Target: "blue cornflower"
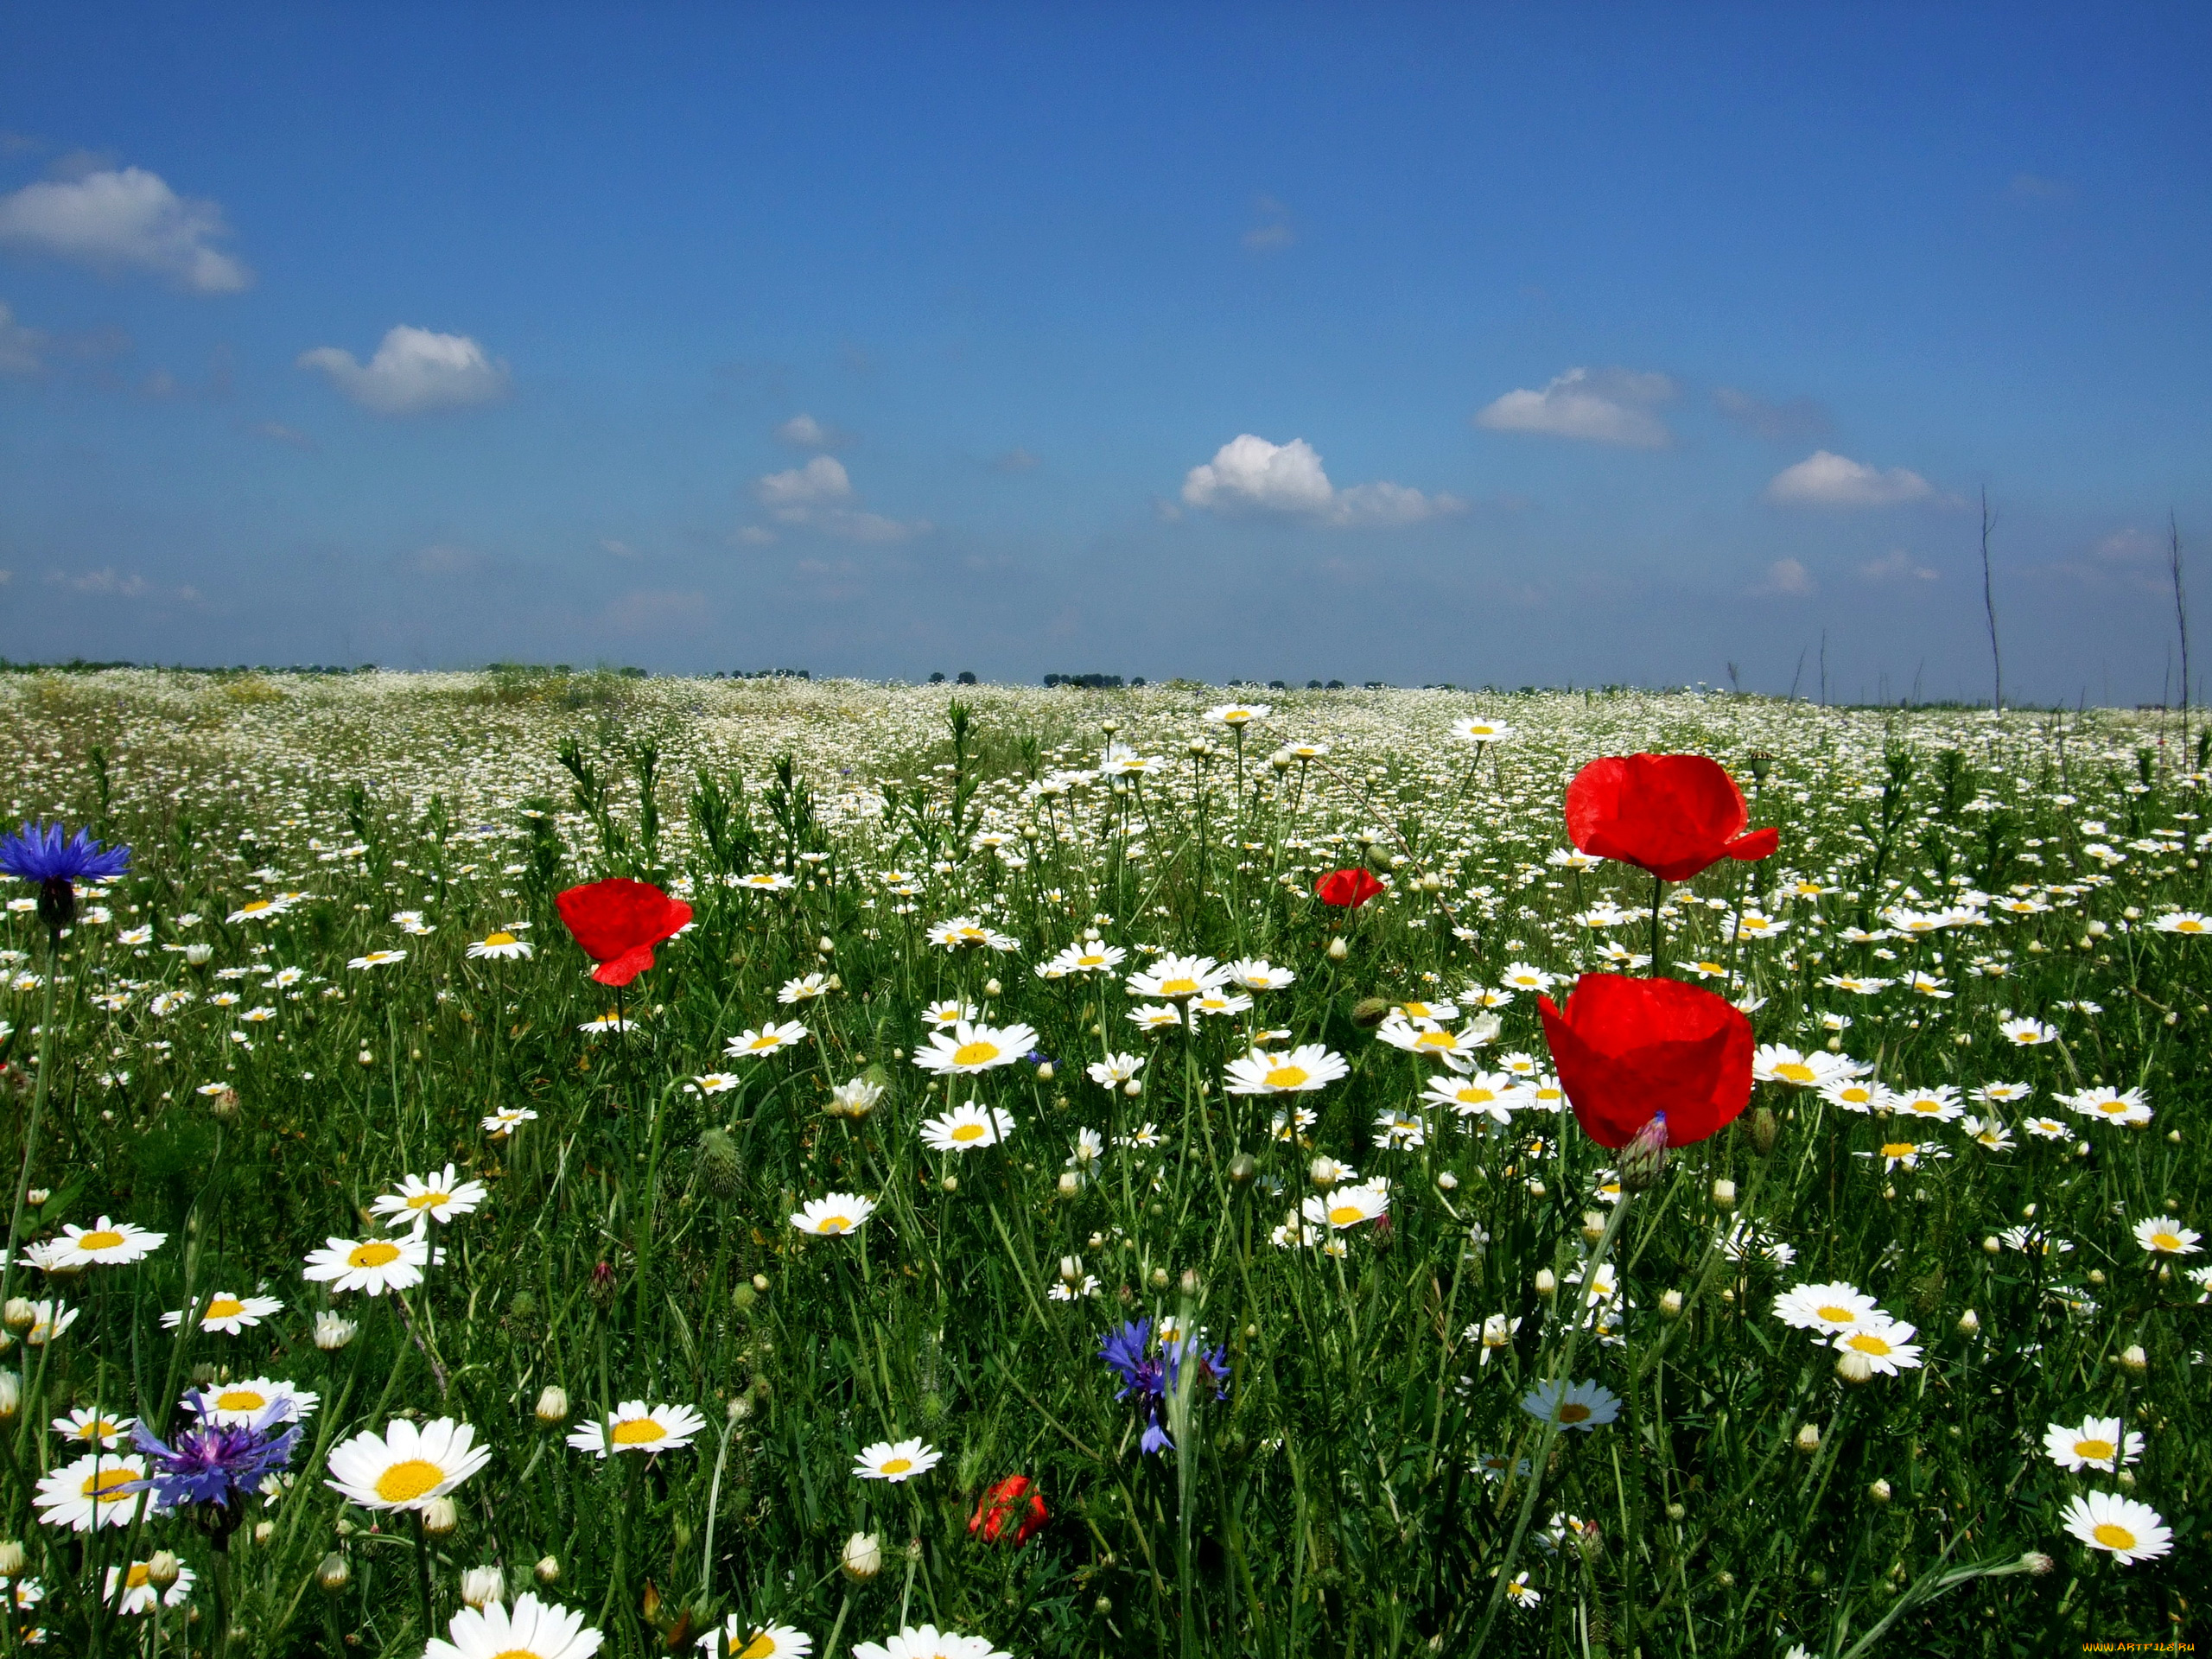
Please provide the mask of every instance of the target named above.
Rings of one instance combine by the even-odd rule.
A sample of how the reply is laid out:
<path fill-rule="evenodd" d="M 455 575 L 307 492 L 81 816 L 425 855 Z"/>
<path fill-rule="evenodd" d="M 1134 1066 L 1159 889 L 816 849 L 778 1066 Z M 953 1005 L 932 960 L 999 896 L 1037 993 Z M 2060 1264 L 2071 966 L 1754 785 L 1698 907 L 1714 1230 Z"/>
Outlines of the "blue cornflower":
<path fill-rule="evenodd" d="M 237 1518 L 232 1512 L 241 1497 L 257 1490 L 267 1476 L 288 1464 L 301 1430 L 297 1422 L 284 1423 L 290 1408 L 289 1402 L 278 1402 L 250 1425 L 221 1425 L 204 1402 L 198 1402 L 198 1422 L 175 1433 L 167 1445 L 140 1423 L 132 1427 L 134 1445 L 149 1458 L 149 1475 L 131 1489 L 152 1487 L 161 1509 L 209 1504 L 226 1512 L 220 1517 L 210 1517 L 210 1529 L 226 1533 Z"/>
<path fill-rule="evenodd" d="M 75 880 L 108 880 L 127 871 L 131 851 L 127 845 L 108 849 L 81 828 L 65 840 L 62 826 L 57 823 L 35 826 L 26 820 L 18 832 L 0 838 L 0 872 L 40 885 L 38 914 L 56 932 L 73 922 L 75 912 Z"/>
<path fill-rule="evenodd" d="M 1168 1394 L 1178 1386 L 1181 1363 L 1193 1358 L 1200 1368 L 1193 1386 L 1212 1385 L 1216 1400 L 1225 1396 L 1225 1382 L 1230 1371 L 1225 1347 L 1203 1351 L 1196 1337 L 1169 1342 L 1160 1355 L 1147 1353 L 1153 1323 L 1148 1318 L 1132 1321 L 1103 1338 L 1099 1356 L 1120 1374 L 1123 1384 L 1116 1399 L 1134 1398 L 1145 1426 L 1140 1449 L 1147 1454 L 1174 1448 L 1165 1427 Z"/>

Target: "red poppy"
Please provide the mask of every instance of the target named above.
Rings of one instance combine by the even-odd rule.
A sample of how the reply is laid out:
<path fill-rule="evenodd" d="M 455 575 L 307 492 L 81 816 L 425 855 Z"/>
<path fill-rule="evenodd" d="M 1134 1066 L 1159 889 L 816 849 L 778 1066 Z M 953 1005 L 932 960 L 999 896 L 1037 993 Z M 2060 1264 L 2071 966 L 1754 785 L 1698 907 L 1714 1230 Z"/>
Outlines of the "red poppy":
<path fill-rule="evenodd" d="M 1743 794 L 1726 770 L 1710 759 L 1695 755 L 1642 753 L 1595 760 L 1581 768 L 1567 789 L 1565 817 L 1570 839 L 1585 854 L 1632 863 L 1670 882 L 1688 880 L 1723 856 L 1741 861 L 1762 860 L 1777 851 L 1779 832 L 1772 827 L 1745 835 L 1749 813 Z"/>
<path fill-rule="evenodd" d="M 1017 1547 L 1026 1543 L 1033 1534 L 1046 1525 L 1048 1511 L 1029 1478 L 1018 1474 L 1007 1478 L 990 1488 L 979 1503 L 968 1530 L 973 1535 L 980 1530 L 986 1543 L 997 1542 L 1008 1522 L 1020 1516 L 1014 1537 Z"/>
<path fill-rule="evenodd" d="M 1384 890 L 1382 883 L 1365 868 L 1355 867 L 1335 870 L 1319 879 L 1315 885 L 1315 893 L 1325 904 L 1343 908 L 1357 908 Z"/>
<path fill-rule="evenodd" d="M 1675 980 L 1588 973 L 1579 979 L 1562 1012 L 1547 997 L 1540 998 L 1540 1012 L 1560 1082 L 1585 1132 L 1608 1149 L 1623 1147 L 1655 1123 L 1662 1146 L 1686 1146 L 1704 1140 L 1734 1120 L 1748 1103 L 1752 1084 L 1753 1036 L 1749 1019 L 1729 1001 L 1708 991 Z"/>
<path fill-rule="evenodd" d="M 560 915 L 580 946 L 600 964 L 590 976 L 601 983 L 624 986 L 654 965 L 653 946 L 676 934 L 692 919 L 692 908 L 649 884 L 624 878 L 613 878 L 563 891 L 556 897 Z"/>

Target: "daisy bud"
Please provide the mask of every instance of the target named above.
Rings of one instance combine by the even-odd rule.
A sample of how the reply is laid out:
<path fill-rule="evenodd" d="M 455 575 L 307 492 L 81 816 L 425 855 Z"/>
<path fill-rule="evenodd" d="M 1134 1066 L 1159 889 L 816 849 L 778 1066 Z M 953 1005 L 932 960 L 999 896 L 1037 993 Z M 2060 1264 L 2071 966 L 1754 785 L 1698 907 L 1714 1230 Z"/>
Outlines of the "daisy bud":
<path fill-rule="evenodd" d="M 880 1538 L 874 1535 L 856 1533 L 851 1535 L 843 1546 L 841 1556 L 841 1569 L 848 1579 L 856 1582 L 862 1582 L 874 1578 L 881 1571 L 882 1554 Z"/>
<path fill-rule="evenodd" d="M 1349 953 L 1348 946 L 1344 938 L 1332 938 L 1327 947 L 1326 955 L 1331 962 L 1340 962 L 1345 960 Z"/>
<path fill-rule="evenodd" d="M 359 1052 L 357 1058 L 359 1064 L 364 1066 L 372 1066 L 375 1062 L 374 1056 L 372 1051 L 365 1048 Z"/>
<path fill-rule="evenodd" d="M 146 1579 L 158 1590 L 166 1590 L 173 1586 L 181 1575 L 181 1563 L 175 1554 L 167 1550 L 159 1550 L 148 1559 Z"/>
<path fill-rule="evenodd" d="M 1975 1311 L 1971 1306 L 1962 1313 L 1957 1323 L 1957 1329 L 1961 1337 L 1973 1338 L 1979 1333 L 1980 1323 Z"/>
<path fill-rule="evenodd" d="M 1550 1268 L 1538 1269 L 1535 1278 L 1535 1288 L 1538 1295 L 1548 1298 L 1554 1294 L 1557 1286 L 1555 1276 Z"/>
<path fill-rule="evenodd" d="M 21 1404 L 21 1380 L 15 1371 L 0 1371 L 0 1421 L 12 1421 L 19 1412 Z M 11 1576 L 1 1573 L 0 1576 Z"/>
<path fill-rule="evenodd" d="M 1238 1153 L 1230 1162 L 1227 1173 L 1233 1184 L 1240 1186 L 1247 1185 L 1256 1177 L 1258 1170 L 1257 1160 L 1249 1153 Z"/>
<path fill-rule="evenodd" d="M 1687 1511 L 1686 1507 L 1679 1502 L 1670 1502 L 1666 1505 L 1665 1513 L 1670 1522 L 1679 1522 L 1686 1518 Z"/>
<path fill-rule="evenodd" d="M 1194 1298 L 1198 1294 L 1200 1287 L 1199 1275 L 1194 1268 L 1185 1268 L 1180 1275 L 1179 1282 L 1179 1294 L 1185 1298 Z"/>
<path fill-rule="evenodd" d="M 266 1546 L 275 1535 L 275 1522 L 265 1520 L 256 1523 L 251 1534 L 252 1542 L 257 1546 Z"/>
<path fill-rule="evenodd" d="M 1872 1364 L 1866 1356 L 1853 1350 L 1841 1353 L 1835 1365 L 1836 1373 L 1844 1382 L 1854 1385 L 1863 1384 L 1873 1376 Z"/>
<path fill-rule="evenodd" d="M 2023 1554 L 2020 1561 L 2021 1567 L 2030 1573 L 2039 1576 L 2047 1574 L 2053 1571 L 2056 1564 L 2053 1558 L 2040 1551 L 2030 1550 Z"/>
<path fill-rule="evenodd" d="M 51 1190 L 45 1188 L 31 1188 L 27 1190 L 25 1196 L 28 1203 L 35 1207 L 41 1207 L 52 1198 Z M 2170 1200 L 2170 1208 L 2173 1207 Z"/>
<path fill-rule="evenodd" d="M 1094 1603 L 1094 1612 L 1102 1618 L 1111 1614 L 1114 1604 L 1109 1597 L 1100 1595 Z"/>
<path fill-rule="evenodd" d="M 833 954 L 836 947 L 833 940 L 825 936 L 818 938 L 816 948 L 818 954 L 825 957 Z"/>
<path fill-rule="evenodd" d="M 315 1576 L 317 1584 L 327 1593 L 334 1597 L 343 1592 L 350 1584 L 351 1570 L 347 1557 L 342 1552 L 332 1551 L 326 1555 L 317 1567 Z M 152 1577 L 149 1562 L 149 1580 Z"/>
<path fill-rule="evenodd" d="M 1156 1268 L 1152 1270 L 1149 1282 L 1154 1291 L 1165 1291 L 1169 1282 L 1169 1278 L 1165 1268 Z"/>
<path fill-rule="evenodd" d="M 502 1575 L 498 1566 L 483 1566 L 466 1570 L 461 1573 L 460 1592 L 461 1599 L 469 1606 L 481 1611 L 488 1605 L 504 1601 L 505 1587 Z"/>
<path fill-rule="evenodd" d="M 1725 1211 L 1732 1211 L 1737 1202 L 1737 1189 L 1734 1181 L 1724 1179 L 1717 1179 L 1712 1184 L 1712 1202 L 1716 1208 Z"/>
<path fill-rule="evenodd" d="M 982 991 L 987 997 L 996 998 L 1001 995 L 1002 988 L 1000 981 L 995 977 L 986 981 Z"/>
<path fill-rule="evenodd" d="M 942 1191 L 949 1195 L 957 1192 L 959 1185 L 957 1176 L 949 1173 L 944 1176 L 940 1184 Z"/>
<path fill-rule="evenodd" d="M 2133 1471 L 2123 1468 L 2118 1473 L 2115 1478 L 2117 1484 L 2122 1491 L 2132 1492 L 2136 1487 L 2136 1479 Z"/>
<path fill-rule="evenodd" d="M 422 1522 L 424 1531 L 433 1536 L 444 1536 L 454 1532 L 459 1523 L 457 1507 L 449 1497 L 438 1497 L 429 1501 L 421 1510 Z"/>
<path fill-rule="evenodd" d="M 2139 1344 L 2131 1344 L 2118 1357 L 2118 1363 L 2124 1369 L 2133 1373 L 2140 1374 L 2147 1369 L 2147 1357 L 2144 1349 Z"/>
<path fill-rule="evenodd" d="M 1799 1427 L 1792 1442 L 1797 1452 L 1808 1457 L 1818 1452 L 1821 1439 L 1819 1428 L 1809 1422 Z"/>
<path fill-rule="evenodd" d="M 239 1114 L 239 1097 L 236 1089 L 226 1087 L 208 1098 L 207 1110 L 219 1121 L 226 1122 L 236 1121 Z"/>
<path fill-rule="evenodd" d="M 569 1416 L 570 1404 L 565 1389 L 557 1385 L 548 1385 L 541 1392 L 535 1407 L 535 1417 L 540 1424 L 550 1427 L 565 1422 Z"/>
<path fill-rule="evenodd" d="M 0 1322 L 3 1322 L 10 1329 L 19 1331 L 27 1329 L 36 1322 L 37 1315 L 32 1303 L 27 1299 L 20 1297 L 8 1299 L 3 1309 L 0 1309 Z"/>
<path fill-rule="evenodd" d="M 213 953 L 212 945 L 202 943 L 194 943 L 186 946 L 182 954 L 188 964 L 195 968 L 204 966 L 211 960 Z"/>
<path fill-rule="evenodd" d="M 2001 1242 L 1995 1235 L 1985 1236 L 1981 1248 L 1986 1255 L 1996 1255 L 2001 1253 L 2002 1246 Z"/>
<path fill-rule="evenodd" d="M 561 1576 L 561 1567 L 556 1556 L 547 1554 L 540 1559 L 535 1565 L 533 1571 L 537 1582 L 549 1586 L 556 1583 Z"/>
<path fill-rule="evenodd" d="M 1680 1290 L 1670 1289 L 1663 1293 L 1660 1300 L 1659 1309 L 1662 1319 L 1671 1321 L 1680 1317 L 1683 1308 L 1683 1299 Z"/>
<path fill-rule="evenodd" d="M 1083 1266 L 1079 1257 L 1073 1255 L 1063 1255 L 1059 1261 L 1058 1272 L 1061 1281 L 1065 1283 L 1073 1285 L 1079 1282 L 1083 1275 Z"/>
<path fill-rule="evenodd" d="M 317 1347 L 325 1351 L 336 1351 L 348 1345 L 357 1333 L 358 1326 L 354 1322 L 334 1313 L 326 1312 L 317 1315 L 314 1331 L 314 1338 Z"/>
<path fill-rule="evenodd" d="M 1050 1061 L 1039 1063 L 1036 1068 L 1036 1075 L 1039 1080 L 1047 1082 L 1052 1081 L 1055 1075 L 1055 1068 Z"/>
<path fill-rule="evenodd" d="M 1600 1213 L 1593 1211 L 1584 1212 L 1580 1230 L 1586 1242 L 1594 1244 L 1603 1235 L 1605 1224 L 1605 1217 Z"/>
<path fill-rule="evenodd" d="M 1447 1170 L 1439 1173 L 1435 1183 L 1440 1190 L 1447 1193 L 1457 1190 L 1459 1184 L 1457 1176 L 1452 1172 Z"/>
<path fill-rule="evenodd" d="M 1063 1171 L 1058 1179 L 1057 1190 L 1061 1198 L 1071 1198 L 1080 1193 L 1082 1184 L 1080 1176 L 1075 1171 Z"/>
<path fill-rule="evenodd" d="M 1141 1079 L 1131 1078 L 1123 1084 L 1123 1091 L 1126 1096 L 1132 1098 L 1139 1097 L 1144 1090 Z"/>
<path fill-rule="evenodd" d="M 1878 1505 L 1886 1505 L 1891 1499 L 1891 1487 L 1886 1480 L 1878 1478 L 1870 1484 L 1868 1494 L 1871 1500 Z"/>

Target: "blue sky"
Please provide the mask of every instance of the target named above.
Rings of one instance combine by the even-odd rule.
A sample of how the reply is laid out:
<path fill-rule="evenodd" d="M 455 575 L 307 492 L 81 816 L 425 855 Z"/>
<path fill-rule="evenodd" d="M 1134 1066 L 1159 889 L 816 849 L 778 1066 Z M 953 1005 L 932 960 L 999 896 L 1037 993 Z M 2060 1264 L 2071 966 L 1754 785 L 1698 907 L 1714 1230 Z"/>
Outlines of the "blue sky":
<path fill-rule="evenodd" d="M 2202 7 L 1529 7 L 17 8 L 0 53 L 0 654 L 455 666 L 503 658 L 918 677 L 931 671 L 1508 683 L 1707 681 L 1814 691 L 1824 633 L 1832 696 L 1986 696 L 1978 499 L 1988 489 L 2008 690 L 2046 699 L 2150 700 L 2169 685 L 2168 512 L 2205 562 L 2199 675 L 2212 655 L 2212 249 Z"/>

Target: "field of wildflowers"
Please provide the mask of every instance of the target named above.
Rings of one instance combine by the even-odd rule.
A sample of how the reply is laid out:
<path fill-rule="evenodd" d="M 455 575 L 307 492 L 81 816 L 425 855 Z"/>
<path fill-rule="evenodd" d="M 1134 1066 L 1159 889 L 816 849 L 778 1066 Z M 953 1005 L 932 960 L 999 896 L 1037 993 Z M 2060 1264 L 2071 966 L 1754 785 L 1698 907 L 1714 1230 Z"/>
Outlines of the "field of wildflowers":
<path fill-rule="evenodd" d="M 499 675 L 214 676 L 122 671 L 1 676 L 7 882 L 0 1093 L 13 1189 L 0 1376 L 0 1645 L 99 1655 L 817 1656 L 2038 1654 L 2080 1642 L 2185 1639 L 2212 1576 L 2212 1377 L 2208 1377 L 2206 744 L 2170 715 L 1840 709 L 1718 695 L 1294 692 L 1246 704 L 1184 683 L 1118 691 Z"/>

